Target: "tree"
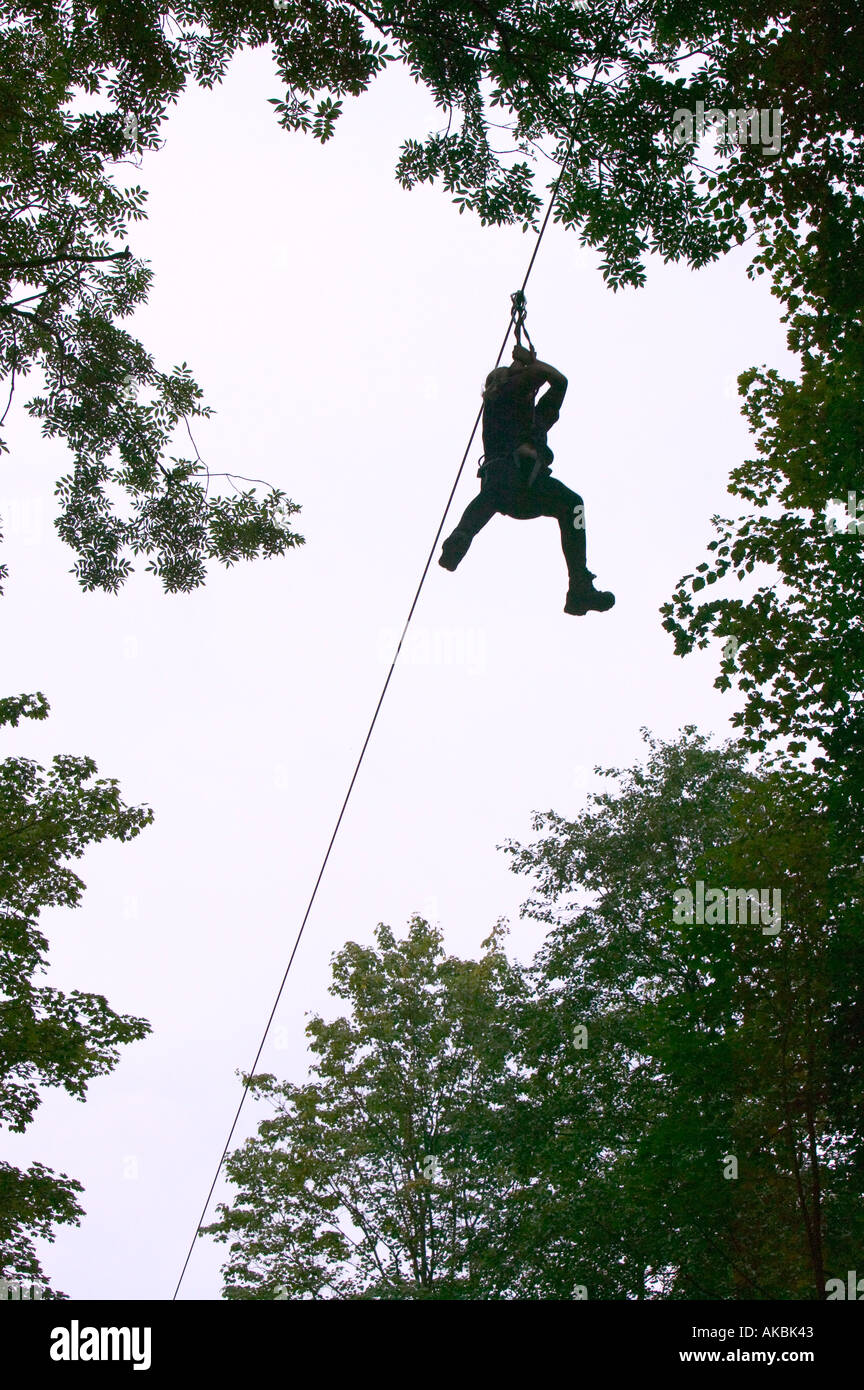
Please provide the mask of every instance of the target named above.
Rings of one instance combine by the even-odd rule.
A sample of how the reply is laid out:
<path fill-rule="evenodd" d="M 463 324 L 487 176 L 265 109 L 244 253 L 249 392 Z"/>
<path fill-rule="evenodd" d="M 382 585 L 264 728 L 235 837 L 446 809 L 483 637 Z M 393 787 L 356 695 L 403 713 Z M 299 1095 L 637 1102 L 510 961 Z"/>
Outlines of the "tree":
<path fill-rule="evenodd" d="M 715 749 L 691 728 L 674 744 L 651 740 L 645 765 L 605 774 L 619 782 L 571 822 L 549 812 L 534 821 L 542 837 L 531 846 L 507 845 L 515 871 L 535 876 L 538 890 L 522 911 L 551 927 L 535 963 L 516 1061 L 532 1077 L 508 1127 L 526 1196 L 507 1243 L 513 1281 L 526 1297 L 567 1297 L 581 1284 L 592 1298 L 824 1298 L 826 1278 L 848 1269 L 864 1230 L 859 1210 L 864 1136 L 860 1121 L 861 1075 L 856 1058 L 845 1053 L 846 1077 L 841 1077 L 836 1021 L 844 999 L 837 968 L 850 934 L 860 940 L 861 880 L 849 898 L 850 879 L 837 863 L 817 779 L 749 768 L 741 744 Z M 675 894 L 699 883 L 723 896 L 723 915 L 674 921 Z M 781 891 L 776 922 L 728 917 L 751 889 L 765 889 Z"/>
<path fill-rule="evenodd" d="M 125 806 L 114 779 L 95 779 L 96 767 L 90 759 L 61 754 L 47 770 L 28 758 L 6 757 L 0 764 L 0 1122 L 14 1132 L 23 1132 L 32 1121 L 46 1086 L 59 1087 L 83 1101 L 89 1081 L 114 1069 L 122 1046 L 142 1038 L 151 1030 L 145 1019 L 114 1013 L 103 996 L 74 989 L 68 993 L 36 982 L 46 968 L 48 942 L 37 923 L 44 908 L 79 907 L 85 886 L 67 862 L 81 857 L 88 845 L 110 838 L 126 842 L 153 820 L 150 808 Z M 44 1277 L 33 1243 L 36 1236 L 51 1240 L 57 1224 L 78 1224 L 83 1212 L 76 1195 L 84 1190 L 76 1180 L 35 1163 L 25 1171 L 0 1161 L 0 1275 Z M 0 725 L 17 726 L 21 718 L 44 720 L 50 707 L 42 694 L 9 697 L 0 701 Z"/>
<path fill-rule="evenodd" d="M 287 523 L 298 508 L 277 490 L 221 495 L 198 460 L 167 455 L 175 429 L 208 411 L 186 365 L 164 372 L 120 323 L 146 296 L 152 273 L 121 244 L 143 211 L 144 192 L 116 185 L 114 168 L 140 150 L 157 148 L 159 126 L 189 80 L 206 87 L 221 80 L 233 55 L 242 48 L 270 46 L 286 93 L 271 101 L 282 126 L 330 139 L 347 95 L 357 96 L 393 60 L 427 86 L 446 125 L 423 140 L 404 142 L 396 173 L 405 188 L 435 180 L 486 223 L 535 225 L 540 204 L 536 172 L 547 156 L 563 168 L 556 217 L 604 252 L 603 273 L 611 286 L 642 283 L 647 251 L 700 266 L 757 232 L 768 252 L 779 235 L 810 219 L 824 283 L 860 302 L 861 277 L 849 272 L 860 260 L 859 162 L 861 16 L 849 0 L 832 9 L 725 3 L 708 9 L 689 0 L 671 6 L 637 0 L 600 0 L 596 3 L 466 0 L 451 5 L 337 0 L 253 0 L 240 11 L 228 0 L 114 4 L 61 0 L 34 6 L 4 0 L 0 100 L 0 359 L 12 385 L 38 366 L 45 388 L 28 405 L 48 434 L 68 439 L 75 467 L 59 486 L 61 534 L 78 553 L 76 569 L 84 588 L 119 589 L 140 553 L 170 591 L 202 584 L 208 561 L 281 553 L 300 542 Z M 696 144 L 675 139 L 676 112 L 699 101 L 718 111 L 783 110 L 782 150 L 726 141 L 706 167 Z M 115 506 L 115 483 L 126 501 Z"/>
<path fill-rule="evenodd" d="M 859 1200 L 864 1164 L 861 1053 L 850 1024 L 863 1016 L 850 1010 L 844 973 L 861 966 L 862 878 L 838 859 L 819 779 L 750 765 L 742 743 L 714 746 L 690 727 L 673 743 L 651 739 L 644 762 L 604 773 L 614 784 L 572 821 L 550 813 L 535 817 L 536 843 L 506 845 L 514 870 L 537 881 L 522 913 L 550 927 L 531 968 L 507 965 L 500 923 L 478 963 L 444 957 L 440 933 L 415 918 L 401 944 L 379 926 L 377 951 L 350 943 L 335 959 L 333 993 L 351 1003 L 351 1016 L 307 1026 L 316 1060 L 306 1085 L 259 1076 L 250 1089 L 276 1112 L 228 1161 L 225 1172 L 238 1191 L 206 1233 L 230 1245 L 224 1285 L 227 1298 L 822 1299 L 828 1280 L 853 1267 L 864 1229 Z"/>
<path fill-rule="evenodd" d="M 739 382 L 758 453 L 733 471 L 729 491 L 751 505 L 735 519 L 715 517 L 710 559 L 682 578 L 663 613 L 680 655 L 722 637 L 725 655 L 715 685 L 727 690 L 734 681 L 744 696 L 743 706 L 731 716 L 751 748 L 811 758 L 835 785 L 828 808 L 854 847 L 864 820 L 864 639 L 860 619 L 864 590 L 860 504 L 860 461 L 864 438 L 864 324 L 859 311 L 839 311 L 814 288 L 820 275 L 807 251 L 790 241 L 770 259 L 777 295 L 786 301 L 790 347 L 801 354 L 801 380 L 783 380 L 775 370 L 743 372 Z M 732 578 L 748 586 L 742 598 L 728 591 Z"/>
<path fill-rule="evenodd" d="M 750 14 L 756 41 L 748 44 L 742 31 L 728 46 L 720 64 L 730 87 L 783 109 L 783 157 L 761 163 L 750 148 L 741 148 L 707 185 L 718 214 L 732 220 L 742 204 L 750 208 L 759 245 L 750 273 L 771 275 L 773 294 L 783 303 L 790 350 L 800 358 L 800 380 L 786 380 L 775 370 L 750 368 L 737 379 L 758 454 L 732 471 L 729 491 L 747 507 L 737 518 L 715 517 L 709 558 L 683 577 L 662 614 L 680 655 L 720 637 L 724 654 L 716 684 L 722 690 L 735 683 L 746 699 L 732 718 L 751 750 L 811 756 L 836 784 L 828 808 L 853 839 L 860 839 L 864 801 L 864 745 L 861 704 L 864 693 L 864 650 L 858 617 L 862 605 L 860 467 L 864 430 L 861 402 L 864 385 L 864 246 L 862 53 L 860 8 L 843 2 L 828 14 L 810 5 L 795 6 L 780 22 L 764 9 Z M 732 578 L 745 587 L 742 597 L 729 588 Z"/>
<path fill-rule="evenodd" d="M 521 990 L 520 971 L 506 962 L 500 926 L 484 943 L 484 953 L 476 963 L 444 955 L 441 933 L 416 916 L 400 942 L 388 927 L 378 925 L 375 949 L 349 942 L 334 958 L 331 994 L 352 1004 L 352 1015 L 327 1022 L 315 1015 L 306 1027 L 315 1061 L 308 1081 L 302 1087 L 262 1074 L 250 1081 L 251 1094 L 272 1104 L 274 1115 L 226 1161 L 226 1175 L 238 1190 L 233 1202 L 219 1205 L 219 1220 L 201 1232 L 231 1245 L 225 1270 L 225 1298 L 458 1299 L 488 1296 L 489 1268 L 495 1264 L 493 1232 L 506 1187 L 500 1176 L 502 1098 L 513 1084 L 507 1067 L 513 1044 L 507 1017 Z"/>

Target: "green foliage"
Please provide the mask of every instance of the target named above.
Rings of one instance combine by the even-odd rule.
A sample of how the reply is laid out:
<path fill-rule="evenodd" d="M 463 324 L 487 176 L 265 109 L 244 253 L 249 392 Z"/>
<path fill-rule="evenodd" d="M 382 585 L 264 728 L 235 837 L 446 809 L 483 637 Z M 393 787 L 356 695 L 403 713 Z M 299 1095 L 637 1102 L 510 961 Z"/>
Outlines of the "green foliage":
<path fill-rule="evenodd" d="M 496 1210 L 506 1194 L 496 1170 L 505 1139 L 501 1129 L 502 1097 L 510 1087 L 508 1064 L 513 1042 L 508 1016 L 521 988 L 520 972 L 505 961 L 500 928 L 491 934 L 477 963 L 444 956 L 440 933 L 415 916 L 402 942 L 383 924 L 377 931 L 377 949 L 350 943 L 334 957 L 332 994 L 352 1004 L 352 1015 L 327 1022 L 316 1015 L 306 1027 L 315 1061 L 310 1081 L 300 1087 L 264 1074 L 251 1081 L 252 1094 L 271 1103 L 275 1114 L 226 1163 L 226 1174 L 239 1190 L 235 1202 L 219 1207 L 220 1219 L 205 1231 L 230 1245 L 225 1294 L 230 1299 L 313 1298 L 388 1299 L 467 1298 L 487 1296 L 489 1251 Z"/>
<path fill-rule="evenodd" d="M 713 558 L 680 580 L 673 598 L 662 610 L 679 654 L 707 645 L 712 637 L 737 639 L 737 651 L 724 659 L 715 685 L 726 690 L 735 682 L 745 701 L 731 717 L 753 750 L 773 749 L 801 757 L 815 755 L 815 764 L 836 782 L 831 811 L 855 838 L 864 813 L 864 727 L 860 710 L 864 691 L 864 638 L 857 617 L 864 603 L 864 517 L 847 504 L 850 492 L 864 501 L 860 468 L 864 438 L 864 327 L 860 312 L 841 312 L 817 294 L 809 247 L 790 243 L 770 257 L 775 293 L 786 302 L 790 346 L 802 356 L 800 381 L 783 380 L 775 370 L 751 370 L 738 377 L 745 413 L 755 437 L 757 454 L 732 471 L 729 491 L 750 506 L 735 519 L 714 517 L 715 537 L 708 546 Z M 707 583 L 718 583 L 709 600 L 693 600 Z M 729 592 L 732 579 L 747 586 L 745 598 Z"/>
<path fill-rule="evenodd" d="M 185 364 L 166 373 L 120 324 L 147 296 L 153 273 L 132 255 L 127 235 L 144 214 L 145 192 L 117 180 L 123 165 L 158 147 L 160 126 L 189 81 L 208 88 L 221 81 L 235 52 L 268 46 L 285 89 L 270 99 L 281 126 L 325 142 L 333 136 L 346 97 L 359 95 L 394 61 L 430 90 L 443 127 L 404 142 L 395 173 L 404 187 L 435 180 L 485 223 L 535 225 L 544 191 L 536 186 L 547 155 L 560 167 L 574 137 L 555 216 L 603 254 L 603 274 L 611 287 L 642 284 L 648 251 L 701 266 L 755 232 L 761 237 L 756 269 L 763 274 L 784 237 L 814 228 L 814 259 L 823 293 L 852 305 L 861 302 L 860 209 L 860 13 L 848 0 L 827 15 L 809 6 L 791 13 L 732 2 L 712 7 L 613 0 L 488 3 L 466 0 L 442 8 L 428 0 L 360 5 L 333 0 L 256 0 L 239 7 L 230 0 L 112 4 L 67 0 L 35 6 L 0 0 L 0 360 L 11 387 L 38 368 L 44 384 L 28 405 L 47 435 L 68 440 L 74 468 L 59 484 L 59 532 L 77 553 L 76 572 L 83 587 L 119 590 L 139 554 L 168 590 L 189 590 L 204 581 L 208 562 L 280 554 L 302 541 L 288 525 L 297 507 L 275 491 L 224 497 L 199 460 L 172 456 L 174 433 L 210 411 Z M 721 146 L 706 167 L 696 146 L 673 140 L 674 113 L 699 101 L 723 111 L 752 107 L 783 109 L 782 151 L 767 155 L 761 145 Z"/>
<path fill-rule="evenodd" d="M 59 1087 L 83 1101 L 89 1081 L 114 1069 L 122 1046 L 144 1037 L 151 1030 L 146 1020 L 114 1013 L 103 996 L 74 989 L 68 993 L 36 982 L 47 966 L 48 940 L 37 924 L 44 909 L 79 906 L 85 886 L 68 862 L 80 858 L 88 846 L 109 838 L 127 842 L 153 820 L 149 807 L 126 807 L 114 779 L 95 779 L 96 767 L 90 759 L 60 754 L 47 770 L 29 758 L 7 757 L 0 764 L 0 1122 L 14 1132 L 23 1132 L 33 1119 L 46 1086 Z M 80 1183 L 35 1164 L 24 1172 L 5 1163 L 0 1166 L 0 1274 L 41 1273 L 32 1243 L 35 1235 L 50 1239 L 53 1224 L 78 1222 L 82 1213 L 74 1193 L 82 1191 Z M 0 702 L 0 724 L 17 725 L 20 718 L 45 719 L 49 710 L 44 695 L 10 697 Z"/>
<path fill-rule="evenodd" d="M 861 7 L 843 3 L 824 13 L 797 8 L 751 45 L 735 44 L 722 61 L 731 81 L 754 91 L 754 104 L 783 105 L 783 155 L 763 168 L 749 148 L 737 152 L 717 176 L 716 207 L 750 206 L 759 246 L 750 273 L 771 276 L 773 293 L 784 305 L 789 347 L 800 359 L 800 378 L 786 381 L 774 370 L 751 368 L 738 377 L 744 412 L 755 438 L 756 456 L 732 471 L 729 491 L 747 505 L 736 518 L 715 517 L 710 559 L 682 578 L 662 614 L 680 655 L 707 645 L 711 637 L 736 639 L 738 652 L 724 656 L 715 685 L 726 690 L 734 683 L 745 699 L 732 718 L 750 748 L 814 760 L 836 785 L 827 807 L 852 840 L 859 835 L 864 809 L 864 729 L 860 710 L 864 687 L 864 645 L 857 616 L 862 608 L 862 538 L 856 522 L 827 515 L 832 500 L 846 506 L 849 492 L 862 495 L 860 464 L 864 442 L 864 197 Z M 694 598 L 715 583 L 710 598 Z"/>
<path fill-rule="evenodd" d="M 80 1183 L 64 1175 L 56 1173 L 37 1162 L 22 1170 L 0 1160 L 0 1278 L 28 1275 L 44 1281 L 43 1271 L 34 1249 L 34 1237 L 53 1242 L 55 1226 L 66 1224 L 79 1224 L 84 1213 L 75 1195 L 84 1191 Z M 66 1298 L 64 1293 L 49 1288 L 45 1297 Z"/>
<path fill-rule="evenodd" d="M 571 822 L 549 812 L 534 822 L 543 835 L 533 846 L 509 845 L 515 871 L 534 875 L 539 889 L 523 911 L 551 927 L 534 967 L 532 999 L 523 1017 L 521 1062 L 533 1079 L 510 1127 L 530 1195 L 506 1251 L 523 1297 L 569 1297 L 574 1284 L 587 1286 L 590 1298 L 822 1298 L 826 1276 L 848 1268 L 863 1234 L 859 1195 L 864 1151 L 861 1072 L 848 1024 L 861 1015 L 838 966 L 861 960 L 860 936 L 862 876 L 838 863 L 824 806 L 824 789 L 812 778 L 748 770 L 741 745 L 713 749 L 689 728 L 675 745 L 650 741 L 650 755 Z M 697 881 L 726 889 L 772 886 L 782 891 L 782 922 L 773 937 L 753 923 L 675 924 L 672 893 Z M 724 1159 L 737 1158 L 738 1177 L 724 1177 Z M 574 1042 L 578 1027 L 587 1029 L 587 1046 Z"/>
<path fill-rule="evenodd" d="M 47 719 L 50 707 L 45 697 L 40 691 L 35 694 L 24 694 L 13 697 L 7 697 L 0 699 L 0 726 L 8 724 L 16 728 L 21 718 L 38 720 Z"/>
<path fill-rule="evenodd" d="M 158 127 L 190 75 L 207 86 L 239 38 L 221 31 L 216 42 L 191 34 L 192 14 L 173 41 L 162 28 L 170 12 L 141 4 L 90 6 L 76 3 L 0 6 L 0 277 L 0 364 L 10 383 L 7 411 L 17 385 L 38 367 L 43 385 L 27 404 L 47 438 L 65 438 L 73 455 L 73 470 L 58 481 L 59 533 L 78 555 L 74 570 L 84 590 L 119 590 L 140 554 L 167 591 L 189 591 L 204 582 L 208 560 L 230 565 L 240 558 L 280 554 L 303 541 L 288 524 L 299 508 L 277 490 L 234 489 L 227 494 L 198 458 L 176 457 L 175 434 L 211 413 L 186 364 L 162 371 L 145 349 L 121 324 L 147 298 L 153 274 L 125 243 L 133 225 L 144 216 L 145 191 L 117 183 L 124 164 L 133 166 L 141 150 L 158 148 Z"/>
<path fill-rule="evenodd" d="M 440 934 L 415 917 L 403 942 L 379 926 L 376 950 L 351 943 L 334 958 L 332 992 L 351 1004 L 350 1016 L 307 1026 L 315 1062 L 306 1085 L 259 1076 L 251 1087 L 275 1112 L 226 1163 L 236 1196 L 206 1233 L 229 1245 L 224 1297 L 378 1299 L 819 1299 L 827 1278 L 854 1267 L 864 1230 L 860 1201 L 863 1155 L 861 861 L 844 862 L 825 812 L 825 785 L 814 775 L 752 767 L 740 742 L 716 748 L 690 727 L 672 744 L 650 739 L 647 759 L 628 770 L 606 770 L 612 785 L 572 821 L 551 812 L 535 817 L 536 843 L 505 845 L 515 871 L 536 881 L 523 914 L 547 925 L 548 935 L 529 971 L 506 964 L 500 924 L 477 963 L 444 957 Z M 724 890 L 780 890 L 778 930 L 765 932 L 765 921 L 676 922 L 673 894 L 698 882 Z"/>

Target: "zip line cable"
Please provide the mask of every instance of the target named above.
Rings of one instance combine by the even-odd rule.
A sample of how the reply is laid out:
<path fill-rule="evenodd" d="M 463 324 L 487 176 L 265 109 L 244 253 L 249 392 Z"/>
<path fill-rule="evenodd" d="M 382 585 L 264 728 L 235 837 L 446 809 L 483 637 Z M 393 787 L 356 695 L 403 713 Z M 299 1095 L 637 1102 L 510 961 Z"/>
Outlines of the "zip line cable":
<path fill-rule="evenodd" d="M 326 868 L 393 674 L 460 480 L 482 418 L 483 408 L 481 403 L 412 602 L 398 644 L 355 766 L 289 958 L 237 1108 L 171 1300 L 176 1300 L 233 1137 L 251 1082 L 254 1076 Z M 495 367 L 499 366 L 511 333 L 515 326 L 517 342 L 525 332 L 525 291 L 556 202 L 562 180 L 567 170 L 585 106 L 604 60 L 602 56 L 597 62 L 579 108 L 562 165 L 554 185 L 549 203 L 519 291 L 512 295 L 511 317 L 496 358 Z"/>

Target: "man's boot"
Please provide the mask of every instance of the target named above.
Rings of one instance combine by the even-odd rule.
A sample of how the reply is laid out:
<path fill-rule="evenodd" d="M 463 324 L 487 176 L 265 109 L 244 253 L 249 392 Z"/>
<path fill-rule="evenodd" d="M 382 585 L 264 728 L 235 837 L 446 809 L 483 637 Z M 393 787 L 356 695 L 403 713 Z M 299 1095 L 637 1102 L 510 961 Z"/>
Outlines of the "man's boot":
<path fill-rule="evenodd" d="M 442 551 L 438 564 L 450 571 L 455 570 L 470 546 L 473 537 L 467 532 L 457 528 L 442 544 Z"/>
<path fill-rule="evenodd" d="M 615 604 L 615 595 L 608 591 L 597 591 L 593 584 L 594 575 L 586 569 L 579 574 L 572 576 L 564 610 L 565 614 L 581 616 L 590 611 L 607 612 Z"/>

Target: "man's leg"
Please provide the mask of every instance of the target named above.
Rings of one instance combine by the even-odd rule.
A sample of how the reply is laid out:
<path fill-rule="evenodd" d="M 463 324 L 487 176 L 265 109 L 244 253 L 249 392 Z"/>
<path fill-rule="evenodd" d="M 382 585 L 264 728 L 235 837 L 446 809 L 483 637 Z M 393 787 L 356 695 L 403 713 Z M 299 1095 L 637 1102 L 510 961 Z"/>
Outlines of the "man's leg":
<path fill-rule="evenodd" d="M 443 543 L 439 564 L 450 571 L 454 570 L 466 553 L 473 539 L 488 522 L 498 509 L 497 503 L 489 490 L 480 492 L 468 505 L 457 527 Z"/>
<path fill-rule="evenodd" d="M 595 590 L 592 581 L 594 577 L 587 569 L 586 556 L 585 510 L 582 498 L 555 478 L 547 476 L 538 479 L 530 490 L 525 507 L 520 510 L 520 515 L 553 516 L 558 520 L 562 546 L 568 570 L 569 589 L 564 611 L 576 615 L 584 615 L 588 610 L 605 611 L 614 605 L 614 595 L 608 592 Z"/>

